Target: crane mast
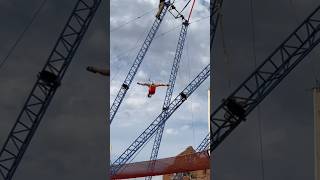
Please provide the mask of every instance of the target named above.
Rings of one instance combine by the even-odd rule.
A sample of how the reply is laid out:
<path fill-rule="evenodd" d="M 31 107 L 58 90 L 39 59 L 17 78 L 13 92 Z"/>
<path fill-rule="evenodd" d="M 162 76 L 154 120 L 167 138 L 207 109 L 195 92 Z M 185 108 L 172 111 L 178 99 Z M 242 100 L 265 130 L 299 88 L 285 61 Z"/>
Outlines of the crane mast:
<path fill-rule="evenodd" d="M 167 89 L 165 98 L 162 110 L 165 112 L 165 116 L 167 116 L 167 110 L 170 104 L 174 88 L 175 82 L 179 67 L 185 41 L 187 33 L 187 29 L 189 24 L 187 20 L 185 20 L 182 24 L 181 30 L 180 31 L 179 38 L 176 50 L 169 80 L 169 85 Z M 151 162 L 148 168 L 153 169 L 154 167 L 154 163 L 157 158 L 157 157 L 161 142 L 163 133 L 165 127 L 165 123 L 163 123 L 159 129 L 157 131 L 155 135 L 155 138 L 150 158 Z M 152 176 L 150 176 L 145 179 L 149 180 L 152 179 Z"/>
<path fill-rule="evenodd" d="M 36 131 L 56 91 L 60 85 L 66 71 L 71 62 L 73 57 L 77 50 L 101 2 L 101 0 L 78 0 L 72 12 L 49 57 L 45 65 L 38 75 L 36 82 L 21 111 L 2 148 L 0 152 L 0 178 L 6 180 L 11 180 L 22 158 L 30 143 L 32 138 Z"/>
<path fill-rule="evenodd" d="M 113 175 L 117 173 L 121 168 L 125 168 L 125 163 L 127 163 L 140 148 L 151 138 L 154 134 L 169 118 L 183 103 L 209 76 L 210 72 L 210 64 L 208 64 L 189 84 L 170 104 L 168 107 L 167 112 L 163 111 L 157 116 L 157 117 L 140 135 L 120 156 L 119 158 L 115 160 L 113 164 L 111 166 L 111 174 Z"/>
<path fill-rule="evenodd" d="M 148 34 L 135 59 L 133 64 L 130 69 L 113 103 L 110 109 L 110 118 L 109 123 L 111 124 L 128 90 L 140 66 L 155 36 L 156 32 L 157 32 L 166 13 L 170 5 L 170 2 L 165 2 L 165 6 L 160 15 L 159 19 L 156 18 Z"/>
<path fill-rule="evenodd" d="M 213 113 L 210 118 L 211 127 L 210 148 L 211 151 L 215 150 L 219 145 L 241 122 L 245 120 L 249 113 L 254 110 L 275 87 L 300 63 L 320 42 L 320 5 L 303 21 L 301 25 L 290 34 L 280 46 L 276 48 L 266 60 L 261 63 L 257 68 L 228 98 L 224 100 Z"/>

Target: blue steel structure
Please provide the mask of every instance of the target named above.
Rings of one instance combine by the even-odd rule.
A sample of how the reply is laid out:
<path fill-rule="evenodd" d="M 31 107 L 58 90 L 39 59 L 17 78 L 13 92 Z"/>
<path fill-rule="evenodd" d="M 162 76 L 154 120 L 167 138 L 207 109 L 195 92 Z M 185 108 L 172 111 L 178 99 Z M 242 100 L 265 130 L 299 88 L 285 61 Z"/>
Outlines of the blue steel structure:
<path fill-rule="evenodd" d="M 171 101 L 174 88 L 175 82 L 179 67 L 182 54 L 187 33 L 187 31 L 189 23 L 187 20 L 184 20 L 180 31 L 179 38 L 176 50 L 169 80 L 169 85 L 167 89 L 165 98 L 162 110 L 165 112 L 164 116 L 167 116 L 167 110 L 169 106 Z M 154 167 L 154 163 L 157 158 L 162 138 L 163 132 L 165 127 L 165 123 L 163 123 L 159 129 L 157 131 L 155 135 L 155 138 L 150 158 L 151 162 L 148 168 L 153 169 Z M 147 180 L 151 180 L 153 176 L 148 176 L 150 177 L 146 177 Z"/>
<path fill-rule="evenodd" d="M 210 138 L 209 134 L 208 134 L 196 149 L 196 152 L 200 152 L 208 149 L 209 148 Z"/>
<path fill-rule="evenodd" d="M 111 124 L 128 90 L 140 66 L 150 46 L 153 39 L 154 39 L 155 35 L 159 28 L 164 17 L 167 12 L 167 11 L 170 6 L 170 0 L 169 2 L 165 2 L 165 6 L 160 15 L 159 19 L 156 18 L 146 38 L 135 59 L 133 64 L 130 69 L 113 103 L 110 109 L 110 124 Z"/>
<path fill-rule="evenodd" d="M 210 64 L 208 64 L 191 82 L 170 104 L 168 107 L 167 111 L 162 111 L 158 116 L 140 135 L 120 156 L 111 166 L 111 174 L 114 175 L 123 168 L 125 168 L 125 163 L 127 163 L 133 156 L 156 132 L 169 118 L 192 93 L 209 77 L 210 73 Z"/>
<path fill-rule="evenodd" d="M 11 180 L 29 144 L 53 97 L 63 78 L 65 73 L 85 34 L 101 2 L 101 0 L 78 0 L 67 22 L 54 47 L 45 65 L 39 74 L 37 80 L 18 117 L 13 127 L 0 152 L 0 178 L 6 180 Z"/>
<path fill-rule="evenodd" d="M 320 42 L 320 6 L 318 6 L 303 22 L 298 28 L 294 30 L 276 50 L 272 52 L 270 56 L 260 65 L 257 68 L 228 98 L 224 100 L 220 106 L 214 111 L 210 118 L 211 128 L 211 139 L 210 150 L 212 151 L 216 149 L 219 145 L 241 122 L 245 120 L 249 113 L 254 110 L 275 87 L 300 63 Z"/>
<path fill-rule="evenodd" d="M 209 59 L 212 59 L 214 47 L 213 45 L 215 34 L 218 24 L 219 23 L 221 14 L 220 13 L 222 7 L 223 1 L 224 0 L 211 0 L 210 3 L 210 54 L 211 58 Z M 200 152 L 208 149 L 209 148 L 210 138 L 210 132 L 202 141 L 198 147 L 196 148 L 196 152 Z M 183 179 L 184 173 L 178 173 L 173 176 L 173 180 L 178 180 Z M 213 74 L 211 74 L 211 77 L 213 77 Z"/>

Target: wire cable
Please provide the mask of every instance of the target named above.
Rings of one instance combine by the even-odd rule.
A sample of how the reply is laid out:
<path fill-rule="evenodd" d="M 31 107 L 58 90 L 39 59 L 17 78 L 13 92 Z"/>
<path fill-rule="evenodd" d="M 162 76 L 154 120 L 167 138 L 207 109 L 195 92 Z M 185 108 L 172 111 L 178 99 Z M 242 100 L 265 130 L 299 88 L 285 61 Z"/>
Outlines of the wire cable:
<path fill-rule="evenodd" d="M 23 30 L 22 32 L 18 37 L 12 46 L 9 50 L 7 54 L 0 62 L 0 69 L 2 68 L 7 61 L 18 45 L 23 38 L 25 34 L 29 29 L 35 20 L 36 19 L 43 8 L 47 1 L 48 0 L 43 0 L 38 8 L 34 13 L 31 19 L 27 25 Z"/>
<path fill-rule="evenodd" d="M 180 27 L 182 26 L 180 25 L 178 25 L 164 32 L 160 33 L 156 36 L 155 36 L 154 40 L 155 39 L 161 38 L 161 37 L 166 35 L 171 32 L 179 28 Z M 137 49 L 138 48 L 140 47 L 138 46 L 131 48 L 124 51 L 120 53 L 117 56 L 113 57 L 117 59 L 122 57 L 129 52 L 130 52 Z M 191 22 L 190 23 L 189 25 L 202 21 L 210 17 L 211 16 L 207 16 L 203 17 Z"/>
<path fill-rule="evenodd" d="M 149 11 L 147 11 L 144 13 L 136 17 L 131 19 L 124 23 L 110 30 L 110 32 L 113 32 L 124 27 L 125 26 L 132 23 L 137 20 L 140 19 L 145 16 L 149 14 L 155 10 L 156 9 L 158 8 L 154 8 L 150 9 Z M 183 2 L 181 1 L 183 0 L 179 0 L 178 2 L 177 0 L 176 4 Z M 176 2 L 174 2 L 171 4 L 175 3 Z"/>
<path fill-rule="evenodd" d="M 140 41 L 144 40 L 143 39 L 143 35 L 146 33 L 147 33 L 148 30 L 146 30 L 142 33 L 141 33 L 134 46 L 127 51 L 122 53 L 122 56 L 119 56 L 119 55 L 115 57 L 116 60 L 114 61 L 119 61 L 117 62 L 121 61 L 122 57 L 124 57 L 127 53 L 128 55 L 128 57 L 132 57 L 132 55 L 130 55 L 133 51 L 133 50 L 137 49 L 139 42 Z M 117 63 L 116 70 L 117 71 L 115 76 L 114 75 L 112 79 L 111 77 L 111 81 L 113 81 L 116 76 L 117 78 L 119 73 L 120 73 L 119 68 L 120 70 L 120 63 Z M 127 64 L 129 65 L 128 61 Z"/>
<path fill-rule="evenodd" d="M 188 63 L 187 66 L 188 64 L 188 71 L 189 69 L 188 78 L 188 82 L 192 81 L 191 80 L 191 69 L 189 51 L 189 41 L 187 40 L 189 40 L 187 37 L 186 42 L 186 51 Z M 193 147 L 195 147 L 195 134 L 194 119 L 193 107 L 193 103 L 192 100 L 189 101 L 191 105 L 191 123 L 192 127 L 193 139 Z M 190 30 L 189 31 L 190 33 Z"/>
<path fill-rule="evenodd" d="M 145 16 L 149 14 L 155 10 L 156 9 L 158 8 L 154 8 L 152 9 L 151 10 L 146 12 L 141 15 L 134 18 L 116 27 L 110 30 L 110 32 L 113 32 L 131 23 L 139 19 L 140 19 Z"/>
<path fill-rule="evenodd" d="M 260 115 L 260 107 L 258 104 L 257 108 L 258 112 L 258 122 L 259 140 L 260 155 L 261 169 L 261 176 L 262 180 L 266 179 L 265 178 L 264 159 L 263 145 L 262 128 L 262 121 Z M 257 63 L 256 46 L 256 39 L 255 26 L 254 11 L 254 7 L 253 0 L 250 0 L 250 16 L 252 32 L 252 50 L 254 62 L 254 69 L 258 68 L 257 67 Z"/>

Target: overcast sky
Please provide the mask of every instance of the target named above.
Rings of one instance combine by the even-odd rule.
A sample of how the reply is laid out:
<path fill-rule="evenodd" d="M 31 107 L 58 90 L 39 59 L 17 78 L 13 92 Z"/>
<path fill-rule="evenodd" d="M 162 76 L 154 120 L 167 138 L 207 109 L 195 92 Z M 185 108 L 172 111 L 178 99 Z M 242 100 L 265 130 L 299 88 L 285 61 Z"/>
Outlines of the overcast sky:
<path fill-rule="evenodd" d="M 111 126 L 111 159 L 114 161 L 142 132 L 158 115 L 161 111 L 166 90 L 166 88 L 158 88 L 156 94 L 151 98 L 146 97 L 147 91 L 146 87 L 138 86 L 136 82 L 147 82 L 149 79 L 156 82 L 168 83 L 168 81 L 180 31 L 182 20 L 173 18 L 168 12 L 156 36 L 150 47 L 138 72 Z M 112 103 L 128 71 L 131 66 L 138 51 L 154 20 L 154 16 L 157 10 L 159 0 L 141 0 L 133 2 L 130 0 L 112 0 L 110 5 L 111 7 L 110 27 L 111 31 L 110 51 L 111 61 L 111 94 L 110 103 Z M 166 126 L 158 157 L 161 158 L 175 156 L 189 146 L 197 147 L 208 132 L 207 97 L 207 92 L 209 88 L 209 77 L 202 85 L 170 118 Z M 184 49 L 173 95 L 174 99 L 187 85 L 209 62 L 209 9 L 203 1 L 196 1 L 188 30 L 187 38 Z M 133 161 L 149 160 L 150 156 L 153 139 L 139 154 Z M 187 1 L 183 0 L 176 0 L 176 6 L 179 10 L 184 6 Z M 143 17 L 124 26 L 121 25 L 147 12 L 149 12 Z M 189 14 L 190 5 L 184 12 L 185 17 Z"/>
<path fill-rule="evenodd" d="M 258 120 L 262 120 L 263 152 L 264 156 L 265 180 L 278 180 L 289 179 L 294 180 L 303 179 L 310 180 L 314 179 L 313 146 L 313 115 L 312 88 L 315 84 L 315 80 L 320 78 L 319 70 L 320 66 L 319 57 L 319 48 L 316 48 L 292 73 L 261 103 L 260 107 L 251 113 L 246 122 L 242 123 L 213 153 L 213 178 L 227 180 L 256 180 L 261 178 Z M 223 52 L 221 28 L 219 28 L 216 36 L 214 58 L 211 59 L 215 73 L 212 81 L 214 94 L 213 108 L 218 106 L 223 98 L 228 96 L 254 69 L 254 60 L 252 54 L 252 35 L 250 19 L 250 1 L 233 1 L 225 0 L 223 6 L 223 26 L 227 53 Z M 314 0 L 254 0 L 254 14 L 255 22 L 257 63 L 261 63 L 320 3 L 320 1 Z"/>
<path fill-rule="evenodd" d="M 19 180 L 33 179 L 38 180 L 68 180 L 72 179 L 85 180 L 95 177 L 95 179 L 106 179 L 106 152 L 107 148 L 106 139 L 106 112 L 108 108 L 106 100 L 109 93 L 106 82 L 106 78 L 89 73 L 85 70 L 86 66 L 91 65 L 105 68 L 107 64 L 106 43 L 106 3 L 104 2 L 100 7 L 72 62 L 66 75 L 38 129 L 17 170 L 14 179 Z M 41 70 L 63 27 L 75 4 L 76 0 L 65 1 L 61 0 L 48 0 L 46 4 L 32 26 L 27 32 L 4 66 L 0 70 L 0 145 L 2 146 L 22 107 L 36 79 L 37 73 Z M 0 61 L 4 58 L 9 49 L 30 20 L 33 13 L 43 0 L 18 1 L 14 0 L 0 0 L 0 7 Z"/>

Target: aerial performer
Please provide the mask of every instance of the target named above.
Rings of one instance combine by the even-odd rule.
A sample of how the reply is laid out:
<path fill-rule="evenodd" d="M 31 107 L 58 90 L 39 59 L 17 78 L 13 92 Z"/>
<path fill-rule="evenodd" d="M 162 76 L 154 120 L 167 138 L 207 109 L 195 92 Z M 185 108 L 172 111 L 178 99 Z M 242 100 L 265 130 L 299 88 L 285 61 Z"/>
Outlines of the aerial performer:
<path fill-rule="evenodd" d="M 94 73 L 96 73 L 100 74 L 104 76 L 110 76 L 110 70 L 108 69 L 102 69 L 90 66 L 89 66 L 85 69 L 87 69 L 87 71 Z"/>
<path fill-rule="evenodd" d="M 164 8 L 165 0 L 160 0 L 159 4 L 158 11 L 155 17 L 160 20 L 160 15 L 161 13 Z"/>
<path fill-rule="evenodd" d="M 140 85 L 149 87 L 148 88 L 148 92 L 147 97 L 150 98 L 151 98 L 151 96 L 155 94 L 156 90 L 157 87 L 164 86 L 170 86 L 169 84 L 153 83 L 154 82 L 150 83 L 141 83 L 139 82 L 136 84 Z"/>

